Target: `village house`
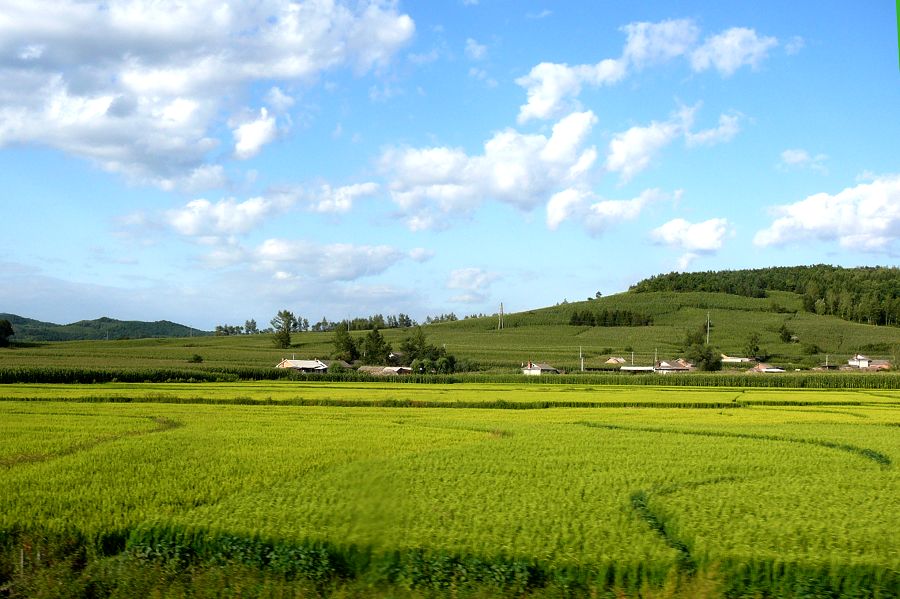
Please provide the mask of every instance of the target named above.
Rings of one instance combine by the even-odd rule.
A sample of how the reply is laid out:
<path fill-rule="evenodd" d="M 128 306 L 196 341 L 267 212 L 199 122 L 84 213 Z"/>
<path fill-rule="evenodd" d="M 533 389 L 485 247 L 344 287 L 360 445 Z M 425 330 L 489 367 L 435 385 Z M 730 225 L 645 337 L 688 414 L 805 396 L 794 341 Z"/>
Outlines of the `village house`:
<path fill-rule="evenodd" d="M 848 365 L 853 367 L 860 368 L 868 368 L 870 364 L 870 358 L 861 354 L 857 354 L 848 360 Z"/>
<path fill-rule="evenodd" d="M 527 364 L 523 365 L 522 370 L 523 374 L 531 376 L 539 376 L 545 374 L 560 374 L 560 371 L 548 364 L 540 363 L 534 363 L 529 361 Z"/>
<path fill-rule="evenodd" d="M 373 376 L 394 376 L 410 374 L 412 373 L 412 368 L 401 366 L 369 366 L 362 366 L 358 368 L 358 372 L 369 374 Z"/>
<path fill-rule="evenodd" d="M 276 365 L 276 368 L 281 368 L 292 369 L 300 372 L 309 373 L 319 373 L 326 372 L 328 368 L 328 365 L 318 359 L 308 360 L 284 359 Z"/>
<path fill-rule="evenodd" d="M 625 359 L 626 358 L 613 356 L 606 360 L 605 364 L 615 365 L 619 365 L 627 363 Z"/>
<path fill-rule="evenodd" d="M 692 368 L 691 364 L 682 359 L 676 360 L 663 360 L 656 362 L 653 370 L 660 374 L 666 374 L 684 372 L 689 372 Z"/>
<path fill-rule="evenodd" d="M 727 364 L 740 363 L 748 363 L 753 361 L 753 358 L 741 357 L 728 356 L 725 354 L 721 354 L 721 358 L 723 363 Z"/>
<path fill-rule="evenodd" d="M 786 371 L 781 368 L 775 367 L 766 363 L 761 362 L 746 372 L 751 373 L 783 373 Z"/>

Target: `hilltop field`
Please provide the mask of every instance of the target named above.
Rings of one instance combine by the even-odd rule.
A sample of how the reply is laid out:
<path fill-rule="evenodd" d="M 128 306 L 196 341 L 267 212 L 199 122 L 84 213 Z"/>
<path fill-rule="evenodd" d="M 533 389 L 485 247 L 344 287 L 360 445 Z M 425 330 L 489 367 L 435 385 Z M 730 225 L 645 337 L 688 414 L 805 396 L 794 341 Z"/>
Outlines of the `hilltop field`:
<path fill-rule="evenodd" d="M 765 299 L 713 292 L 628 292 L 589 301 L 573 302 L 506 315 L 502 331 L 495 316 L 424 325 L 428 342 L 445 348 L 459 359 L 467 358 L 483 371 L 515 373 L 524 361 L 546 362 L 570 372 L 580 369 L 579 352 L 584 356 L 586 369 L 609 368 L 602 363 L 610 356 L 620 356 L 639 364 L 652 364 L 655 355 L 662 359 L 678 357 L 687 331 L 702 328 L 710 315 L 710 344 L 727 355 L 744 355 L 748 338 L 758 333 L 759 346 L 771 355 L 770 362 L 789 368 L 812 368 L 827 361 L 843 363 L 856 352 L 897 362 L 900 352 L 900 327 L 870 325 L 803 311 L 801 295 L 773 290 Z M 290 349 L 276 349 L 269 334 L 247 335 L 33 343 L 20 344 L 0 353 L 0 367 L 41 366 L 104 368 L 186 368 L 204 369 L 275 366 L 282 358 L 327 359 L 334 352 L 332 332 L 294 333 Z M 638 313 L 652 318 L 652 326 L 580 326 L 570 324 L 574 313 L 605 310 Z M 397 348 L 410 333 L 409 329 L 382 329 L 385 339 Z M 794 342 L 782 341 L 779 331 L 784 324 L 794 335 Z M 351 336 L 362 339 L 366 331 L 352 331 Z M 202 363 L 188 363 L 195 356 L 201 356 Z"/>

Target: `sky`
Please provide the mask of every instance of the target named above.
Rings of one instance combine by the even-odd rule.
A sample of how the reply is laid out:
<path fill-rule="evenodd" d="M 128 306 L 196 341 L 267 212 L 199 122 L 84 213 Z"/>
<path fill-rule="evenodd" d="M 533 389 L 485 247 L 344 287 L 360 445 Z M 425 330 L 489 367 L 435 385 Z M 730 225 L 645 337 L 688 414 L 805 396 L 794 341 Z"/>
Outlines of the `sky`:
<path fill-rule="evenodd" d="M 621 292 L 641 279 L 662 273 L 824 263 L 848 266 L 899 264 L 900 244 L 900 72 L 894 1 L 684 2 L 437 0 L 406 2 L 314 0 L 300 2 L 0 0 L 0 311 L 60 323 L 105 316 L 126 320 L 170 320 L 205 330 L 254 318 L 262 327 L 282 308 L 311 321 L 403 312 L 421 321 L 428 315 L 512 312 Z"/>

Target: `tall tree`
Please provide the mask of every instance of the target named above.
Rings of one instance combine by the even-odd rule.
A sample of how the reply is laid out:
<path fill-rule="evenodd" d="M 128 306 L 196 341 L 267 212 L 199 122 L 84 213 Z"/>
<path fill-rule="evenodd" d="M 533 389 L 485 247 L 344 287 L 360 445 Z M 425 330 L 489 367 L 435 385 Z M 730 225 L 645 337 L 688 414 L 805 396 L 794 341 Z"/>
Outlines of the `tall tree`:
<path fill-rule="evenodd" d="M 285 310 L 281 310 L 277 314 L 270 322 L 271 326 L 274 331 L 273 336 L 273 343 L 280 348 L 288 348 L 291 344 L 291 331 L 295 328 L 296 319 L 292 312 Z"/>
<path fill-rule="evenodd" d="M 9 347 L 9 342 L 8 337 L 15 335 L 14 330 L 9 320 L 5 319 L 0 319 L 0 347 Z"/>
<path fill-rule="evenodd" d="M 245 321 L 244 330 L 244 334 L 255 334 L 259 333 L 259 331 L 255 319 L 250 319 Z"/>
<path fill-rule="evenodd" d="M 362 348 L 362 359 L 365 364 L 375 365 L 387 363 L 388 357 L 392 350 L 391 346 L 387 342 L 376 326 L 366 336 L 363 341 Z"/>
<path fill-rule="evenodd" d="M 359 358 L 359 349 L 356 342 L 349 333 L 348 326 L 346 323 L 339 323 L 335 328 L 335 332 L 333 340 L 334 347 L 334 351 L 333 355 L 336 359 L 351 362 Z"/>

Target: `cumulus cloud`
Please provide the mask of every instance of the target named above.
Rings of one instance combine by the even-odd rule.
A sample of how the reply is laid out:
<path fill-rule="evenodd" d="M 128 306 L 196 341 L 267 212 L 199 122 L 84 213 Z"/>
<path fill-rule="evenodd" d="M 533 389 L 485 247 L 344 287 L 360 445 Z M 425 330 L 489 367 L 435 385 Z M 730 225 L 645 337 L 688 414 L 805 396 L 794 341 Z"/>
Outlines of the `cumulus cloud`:
<path fill-rule="evenodd" d="M 779 246 L 811 239 L 833 242 L 837 241 L 842 248 L 876 252 L 889 252 L 893 250 L 900 235 L 900 175 L 882 175 L 872 181 L 847 188 L 836 194 L 820 193 L 812 195 L 798 202 L 775 207 L 770 211 L 777 217 L 768 228 L 761 230 L 755 235 L 754 242 L 758 247 Z"/>
<path fill-rule="evenodd" d="M 568 111 L 579 109 L 576 99 L 584 86 L 598 87 L 615 84 L 626 78 L 631 71 L 665 63 L 680 57 L 687 57 L 694 71 L 704 71 L 714 67 L 722 76 L 729 76 L 746 64 L 756 69 L 777 41 L 775 37 L 759 36 L 753 29 L 734 28 L 708 38 L 698 48 L 699 28 L 692 19 L 673 19 L 655 23 L 635 22 L 621 28 L 627 37 L 620 57 L 603 59 L 595 64 L 572 65 L 546 62 L 534 66 L 528 74 L 515 81 L 526 90 L 527 102 L 519 108 L 518 121 L 523 123 L 533 119 L 550 119 Z"/>
<path fill-rule="evenodd" d="M 692 223 L 680 218 L 676 218 L 651 231 L 651 237 L 658 242 L 692 252 L 705 253 L 710 253 L 721 249 L 726 235 L 729 229 L 729 224 L 726 218 L 715 218 L 697 223 Z"/>
<path fill-rule="evenodd" d="M 650 65 L 664 63 L 674 58 L 684 55 L 695 43 L 699 35 L 699 29 L 691 19 L 665 20 L 658 23 L 640 22 L 632 23 L 621 28 L 627 35 L 627 39 L 623 52 L 623 58 L 631 65 L 639 69 Z"/>
<path fill-rule="evenodd" d="M 734 138 L 740 130 L 739 115 L 730 114 L 732 115 L 723 114 L 719 116 L 718 126 L 693 133 L 689 130 L 685 132 L 685 136 L 686 144 L 690 147 L 704 145 L 714 145 L 720 143 L 727 142 Z"/>
<path fill-rule="evenodd" d="M 499 275 L 479 268 L 463 268 L 454 270 L 450 273 L 447 284 L 448 289 L 461 291 L 461 293 L 453 297 L 451 301 L 459 303 L 479 303 L 486 300 L 490 285 L 499 278 Z"/>
<path fill-rule="evenodd" d="M 691 264 L 702 255 L 713 254 L 722 248 L 726 236 L 730 230 L 730 225 L 726 218 L 715 218 L 696 223 L 692 223 L 680 218 L 676 218 L 651 231 L 651 238 L 657 242 L 684 251 L 677 261 L 677 269 L 681 271 L 688 270 Z"/>
<path fill-rule="evenodd" d="M 590 111 L 570 114 L 555 124 L 550 135 L 526 134 L 510 129 L 498 132 L 485 142 L 483 154 L 471 156 L 458 148 L 438 147 L 390 149 L 381 156 L 381 167 L 390 182 L 389 187 L 392 198 L 404 215 L 408 226 L 413 230 L 437 227 L 449 217 L 469 213 L 485 199 L 493 199 L 528 211 L 555 192 L 584 181 L 596 158 L 596 148 L 583 148 L 588 135 L 596 122 L 596 116 Z"/>
<path fill-rule="evenodd" d="M 330 281 L 347 281 L 380 274 L 407 256 L 401 250 L 385 245 L 372 246 L 337 243 L 321 245 L 306 241 L 275 239 L 267 239 L 252 251 L 250 257 L 257 268 L 271 272 L 275 276 L 292 276 L 314 277 Z"/>
<path fill-rule="evenodd" d="M 649 204 L 670 199 L 678 199 L 681 195 L 681 191 L 670 194 L 657 189 L 647 189 L 635 198 L 624 200 L 615 200 L 603 199 L 588 191 L 576 189 L 567 189 L 553 195 L 548 202 L 546 208 L 546 223 L 549 229 L 556 230 L 564 222 L 571 219 L 580 222 L 591 235 L 597 235 L 621 222 L 636 219 Z"/>
<path fill-rule="evenodd" d="M 682 131 L 680 123 L 673 121 L 659 122 L 655 121 L 646 126 L 636 126 L 614 136 L 609 145 L 606 163 L 607 170 L 621 173 L 622 180 L 627 182 L 639 172 L 647 168 L 654 157 L 660 150 L 671 143 Z"/>
<path fill-rule="evenodd" d="M 609 143 L 605 165 L 607 171 L 620 173 L 622 182 L 628 182 L 637 174 L 647 168 L 664 148 L 680 137 L 684 138 L 687 147 L 715 144 L 730 141 L 740 130 L 738 115 L 720 115 L 718 126 L 696 132 L 692 131 L 696 113 L 699 109 L 699 105 L 682 108 L 665 121 L 652 121 L 649 125 L 635 126 L 615 135 Z"/>
<path fill-rule="evenodd" d="M 322 213 L 348 213 L 352 208 L 355 200 L 376 194 L 381 189 L 379 184 L 372 182 L 366 182 L 333 188 L 327 184 L 321 185 L 317 191 L 307 192 L 311 211 Z"/>
<path fill-rule="evenodd" d="M 732 75 L 742 66 L 749 66 L 754 69 L 758 68 L 760 63 L 767 57 L 769 50 L 778 45 L 776 37 L 760 36 L 752 29 L 735 27 L 706 39 L 702 45 L 693 51 L 691 55 L 691 64 L 693 69 L 698 72 L 714 68 L 723 76 L 728 77 Z"/>
<path fill-rule="evenodd" d="M 248 159 L 254 157 L 261 151 L 262 147 L 275 139 L 277 131 L 274 116 L 269 116 L 267 109 L 262 108 L 257 119 L 239 125 L 232 131 L 235 139 L 235 156 L 240 159 Z"/>
<path fill-rule="evenodd" d="M 190 200 L 183 208 L 166 211 L 165 218 L 168 225 L 178 233 L 188 236 L 214 236 L 244 234 L 256 227 L 261 222 L 279 208 L 277 203 L 262 197 L 255 197 L 241 203 L 231 198 L 213 203 L 205 199 Z"/>
<path fill-rule="evenodd" d="M 781 153 L 778 165 L 779 169 L 783 170 L 802 169 L 809 169 L 823 174 L 827 174 L 827 169 L 824 164 L 828 157 L 824 154 L 810 155 L 809 152 L 803 149 L 796 148 L 794 149 L 786 149 Z"/>
<path fill-rule="evenodd" d="M 209 154 L 221 144 L 215 133 L 222 128 L 222 102 L 253 83 L 308 82 L 326 70 L 348 65 L 360 72 L 383 68 L 395 53 L 411 39 L 415 24 L 391 2 L 354 3 L 274 0 L 263 5 L 205 0 L 186 3 L 170 0 L 115 3 L 63 0 L 49 4 L 45 2 L 19 3 L 6 8 L 0 26 L 0 145 L 34 143 L 92 160 L 103 169 L 122 174 L 135 181 L 170 188 L 181 185 L 200 169 L 209 168 Z M 252 154 L 268 136 L 246 138 L 236 155 Z M 286 110 L 289 103 L 282 91 L 280 97 L 269 96 L 273 111 Z M 259 124 L 257 134 L 270 131 Z"/>

